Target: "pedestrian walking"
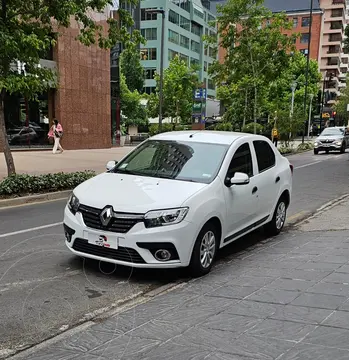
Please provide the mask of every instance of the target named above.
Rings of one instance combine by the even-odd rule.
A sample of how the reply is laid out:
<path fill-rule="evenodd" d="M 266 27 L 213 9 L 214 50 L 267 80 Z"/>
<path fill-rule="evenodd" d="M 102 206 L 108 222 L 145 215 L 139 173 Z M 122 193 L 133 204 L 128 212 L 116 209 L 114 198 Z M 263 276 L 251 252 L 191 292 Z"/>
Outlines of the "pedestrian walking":
<path fill-rule="evenodd" d="M 272 141 L 275 146 L 276 148 L 278 144 L 278 140 L 279 136 L 278 131 L 275 125 L 274 128 L 272 130 Z"/>
<path fill-rule="evenodd" d="M 62 126 L 56 118 L 48 134 L 49 139 L 52 138 L 54 139 L 53 154 L 56 154 L 57 150 L 59 150 L 61 154 L 64 151 L 60 143 L 60 139 L 62 138 L 63 134 L 63 128 Z"/>

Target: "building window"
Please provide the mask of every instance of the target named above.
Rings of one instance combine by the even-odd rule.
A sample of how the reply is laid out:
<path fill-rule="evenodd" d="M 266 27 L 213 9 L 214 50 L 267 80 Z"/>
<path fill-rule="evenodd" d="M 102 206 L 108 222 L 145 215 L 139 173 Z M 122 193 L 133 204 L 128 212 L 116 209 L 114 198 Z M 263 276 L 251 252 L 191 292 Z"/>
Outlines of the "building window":
<path fill-rule="evenodd" d="M 209 57 L 214 58 L 215 60 L 216 56 L 216 52 L 215 49 L 214 49 L 210 47 L 209 48 Z"/>
<path fill-rule="evenodd" d="M 193 40 L 191 40 L 191 50 L 197 53 L 200 53 L 201 48 L 200 43 Z"/>
<path fill-rule="evenodd" d="M 198 24 L 194 22 L 192 22 L 191 25 L 191 32 L 196 35 L 199 36 L 203 35 L 202 34 L 202 27 Z"/>
<path fill-rule="evenodd" d="M 144 71 L 144 78 L 148 80 L 150 80 L 154 79 L 155 74 L 156 72 L 156 68 L 145 68 Z"/>
<path fill-rule="evenodd" d="M 200 65 L 200 63 L 198 59 L 192 58 L 190 60 L 191 67 L 192 66 L 196 67 Z"/>
<path fill-rule="evenodd" d="M 180 45 L 185 48 L 189 49 L 189 38 L 186 37 L 182 35 L 180 37 Z"/>
<path fill-rule="evenodd" d="M 308 53 L 308 49 L 301 49 L 300 52 L 304 55 L 306 56 Z"/>
<path fill-rule="evenodd" d="M 211 22 L 216 20 L 215 17 L 209 14 L 208 15 L 208 22 Z"/>
<path fill-rule="evenodd" d="M 156 87 L 144 87 L 144 92 L 149 95 L 153 93 L 155 93 Z"/>
<path fill-rule="evenodd" d="M 309 42 L 309 34 L 307 33 L 305 33 L 301 35 L 300 43 L 301 42 L 303 44 L 305 44 Z"/>
<path fill-rule="evenodd" d="M 188 0 L 172 0 L 172 4 L 173 3 L 183 9 L 187 11 L 188 12 L 190 12 L 190 1 Z"/>
<path fill-rule="evenodd" d="M 157 20 L 157 14 L 155 13 L 150 13 L 146 11 L 148 11 L 156 8 L 148 8 L 146 9 L 141 9 L 141 21 Z"/>
<path fill-rule="evenodd" d="M 297 28 L 298 26 L 298 19 L 299 18 L 295 17 L 293 19 L 293 28 Z"/>
<path fill-rule="evenodd" d="M 184 61 L 188 67 L 189 61 L 189 57 L 185 55 L 180 53 L 179 56 L 180 60 Z"/>
<path fill-rule="evenodd" d="M 179 14 L 178 14 L 172 10 L 170 10 L 169 13 L 169 21 L 174 24 L 179 25 Z"/>
<path fill-rule="evenodd" d="M 207 72 L 208 70 L 208 64 L 205 60 L 204 62 L 204 71 Z"/>
<path fill-rule="evenodd" d="M 195 15 L 203 19 L 204 19 L 204 13 L 199 10 L 200 9 L 194 8 L 194 15 Z"/>
<path fill-rule="evenodd" d="M 212 79 L 208 79 L 208 89 L 213 90 L 215 90 L 215 85 Z"/>
<path fill-rule="evenodd" d="M 207 56 L 208 54 L 208 49 L 206 46 L 204 49 L 204 55 Z"/>
<path fill-rule="evenodd" d="M 143 37 L 147 40 L 157 40 L 157 28 L 147 28 L 145 29 L 141 29 L 141 33 Z"/>
<path fill-rule="evenodd" d="M 188 31 L 190 31 L 190 20 L 182 16 L 180 16 L 180 27 Z"/>
<path fill-rule="evenodd" d="M 168 60 L 171 61 L 178 55 L 178 52 L 174 51 L 170 49 L 168 51 Z"/>
<path fill-rule="evenodd" d="M 309 27 L 310 23 L 310 17 L 302 17 L 302 27 Z"/>
<path fill-rule="evenodd" d="M 178 33 L 174 31 L 169 29 L 168 34 L 168 38 L 170 42 L 177 44 L 179 44 L 179 35 Z"/>
<path fill-rule="evenodd" d="M 145 49 L 141 49 L 141 60 L 156 60 L 157 58 L 157 49 L 155 48 L 143 48 Z"/>

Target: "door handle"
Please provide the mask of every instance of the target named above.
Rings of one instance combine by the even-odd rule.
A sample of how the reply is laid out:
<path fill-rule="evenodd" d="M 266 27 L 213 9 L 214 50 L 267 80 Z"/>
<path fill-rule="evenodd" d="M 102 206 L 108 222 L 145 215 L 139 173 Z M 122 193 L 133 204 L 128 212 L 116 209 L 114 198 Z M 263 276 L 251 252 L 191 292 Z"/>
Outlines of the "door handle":
<path fill-rule="evenodd" d="M 252 191 L 252 194 L 255 194 L 258 190 L 257 186 L 256 188 L 255 186 Z"/>
<path fill-rule="evenodd" d="M 275 183 L 278 183 L 280 181 L 280 177 L 278 176 L 275 181 Z"/>

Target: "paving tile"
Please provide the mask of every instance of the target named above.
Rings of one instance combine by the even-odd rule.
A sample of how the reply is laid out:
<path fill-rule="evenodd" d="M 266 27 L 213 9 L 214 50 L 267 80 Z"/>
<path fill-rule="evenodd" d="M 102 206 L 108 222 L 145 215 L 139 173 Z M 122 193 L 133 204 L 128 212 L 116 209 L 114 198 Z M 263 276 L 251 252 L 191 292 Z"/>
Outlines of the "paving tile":
<path fill-rule="evenodd" d="M 315 258 L 315 260 L 308 262 L 302 264 L 297 267 L 297 269 L 302 270 L 318 270 L 322 271 L 323 270 L 334 271 L 340 267 L 341 265 L 342 264 L 328 262 L 324 262 L 318 261 Z"/>
<path fill-rule="evenodd" d="M 320 282 L 308 289 L 307 292 L 324 294 L 335 295 L 340 295 L 349 297 L 349 285 L 334 283 Z"/>
<path fill-rule="evenodd" d="M 309 280 L 312 281 L 320 281 L 326 277 L 332 272 L 330 271 L 325 271 L 305 270 L 300 270 L 294 269 L 296 270 L 289 270 L 286 274 L 282 276 L 282 278 L 291 279 Z"/>
<path fill-rule="evenodd" d="M 277 339 L 293 341 L 299 341 L 316 328 L 316 326 L 297 322 L 286 321 L 270 319 L 266 319 L 261 322 L 247 332 L 249 335 L 256 336 L 263 336 Z"/>
<path fill-rule="evenodd" d="M 341 311 L 336 311 L 330 315 L 325 321 L 323 321 L 322 325 L 324 325 L 341 328 L 348 329 L 349 331 L 349 312 Z"/>
<path fill-rule="evenodd" d="M 135 337 L 149 339 L 153 339 L 157 340 L 166 341 L 174 337 L 179 335 L 188 329 L 189 325 L 182 324 L 171 322 L 164 321 L 160 320 L 154 320 L 147 323 L 128 333 L 128 335 Z"/>
<path fill-rule="evenodd" d="M 315 284 L 315 281 L 296 280 L 290 279 L 277 279 L 272 282 L 272 283 L 268 284 L 265 286 L 266 288 L 275 289 L 287 290 L 304 291 L 306 290 Z"/>
<path fill-rule="evenodd" d="M 260 290 L 248 297 L 249 300 L 269 303 L 280 304 L 287 304 L 294 300 L 295 298 L 299 296 L 299 292 L 295 291 L 281 290 L 267 289 L 264 289 Z"/>
<path fill-rule="evenodd" d="M 183 324 L 193 326 L 203 321 L 208 318 L 208 317 L 223 311 L 228 307 L 236 304 L 239 300 L 223 298 L 218 298 L 207 296 L 200 296 L 200 297 L 177 308 L 168 312 L 160 317 L 161 320 Z"/>
<path fill-rule="evenodd" d="M 348 300 L 339 306 L 338 310 L 347 311 L 349 312 L 349 298 Z"/>
<path fill-rule="evenodd" d="M 335 271 L 338 273 L 344 273 L 349 274 L 349 265 L 345 264 L 347 265 L 344 265 L 340 267 Z"/>
<path fill-rule="evenodd" d="M 310 344 L 300 343 L 279 358 L 278 360 L 327 360 L 331 359 L 338 360 L 349 360 L 349 351 L 347 350 L 337 349 L 332 347 L 328 347 Z"/>
<path fill-rule="evenodd" d="M 202 327 L 209 329 L 228 331 L 237 336 L 256 326 L 260 322 L 264 320 L 247 316 L 236 315 L 232 314 L 222 313 L 217 315 L 216 315 L 209 318 L 199 325 Z"/>
<path fill-rule="evenodd" d="M 230 285 L 245 286 L 249 286 L 262 287 L 274 281 L 274 278 L 272 277 L 251 276 L 250 276 L 242 276 L 234 278 L 233 278 L 229 280 L 228 284 Z"/>
<path fill-rule="evenodd" d="M 277 278 L 282 277 L 288 273 L 290 271 L 286 269 L 272 269 L 262 268 L 264 269 L 258 268 L 253 268 L 255 269 L 250 269 L 246 271 L 243 275 L 246 276 L 255 276 L 270 277 Z"/>
<path fill-rule="evenodd" d="M 52 345 L 52 348 L 62 349 L 69 350 L 77 352 L 88 352 L 106 343 L 115 338 L 119 337 L 122 333 L 116 331 L 115 333 L 109 332 L 110 333 L 96 331 L 89 329 L 72 335 L 67 338 L 63 339 L 63 341 L 58 342 Z"/>
<path fill-rule="evenodd" d="M 282 309 L 285 305 L 268 304 L 268 303 L 246 300 L 244 300 L 234 305 L 230 306 L 221 314 L 234 314 L 238 315 L 249 316 L 258 318 L 263 319 L 273 315 L 278 309 Z"/>
<path fill-rule="evenodd" d="M 46 359 L 55 360 L 71 360 L 78 357 L 78 356 L 82 355 L 81 352 L 74 352 L 70 350 L 62 349 L 58 349 L 49 347 L 45 349 L 38 351 L 27 357 L 26 356 L 26 360 L 48 360 Z"/>
<path fill-rule="evenodd" d="M 344 273 L 336 272 L 334 272 L 330 274 L 323 279 L 324 282 L 329 282 L 338 283 L 349 284 L 349 278 L 348 274 Z"/>
<path fill-rule="evenodd" d="M 212 351 L 202 346 L 190 345 L 192 346 L 181 346 L 172 340 L 172 341 L 167 342 L 149 352 L 143 357 L 136 360 L 162 360 L 166 359 L 171 360 L 200 360 L 204 359 L 212 353 Z"/>
<path fill-rule="evenodd" d="M 322 263 L 330 263 L 342 265 L 347 263 L 348 262 L 348 258 L 347 255 L 335 255 L 327 254 L 323 254 L 319 256 L 314 260 Z"/>
<path fill-rule="evenodd" d="M 302 306 L 317 308 L 330 309 L 334 310 L 336 309 L 347 300 L 347 297 L 343 296 L 329 295 L 325 294 L 303 293 L 296 300 L 292 301 L 291 305 Z"/>
<path fill-rule="evenodd" d="M 238 299 L 242 299 L 260 289 L 260 287 L 244 286 L 236 286 L 238 285 L 231 286 L 227 285 L 229 286 L 224 286 L 217 289 L 207 294 L 208 296 L 217 297 L 227 298 Z"/>
<path fill-rule="evenodd" d="M 249 360 L 251 359 L 243 356 L 242 356 L 230 354 L 220 352 L 216 352 L 214 353 L 209 355 L 203 360 Z"/>
<path fill-rule="evenodd" d="M 105 344 L 93 350 L 90 354 L 104 357 L 108 359 L 126 359 L 134 357 L 138 357 L 139 359 L 143 359 L 145 354 L 151 351 L 154 347 L 159 346 L 161 342 L 157 340 L 145 339 L 138 338 L 126 335 L 122 336 L 112 340 Z"/>
<path fill-rule="evenodd" d="M 275 319 L 279 320 L 299 322 L 307 324 L 319 324 L 329 316 L 332 312 L 332 310 L 324 309 L 320 309 L 300 306 L 286 305 L 285 306 L 281 306 L 277 308 L 275 312 L 270 316 L 271 319 Z"/>
<path fill-rule="evenodd" d="M 320 326 L 307 336 L 303 341 L 304 343 L 308 343 L 316 345 L 327 346 L 339 349 L 344 349 L 349 350 L 349 330 L 345 329 L 331 327 L 325 326 Z"/>

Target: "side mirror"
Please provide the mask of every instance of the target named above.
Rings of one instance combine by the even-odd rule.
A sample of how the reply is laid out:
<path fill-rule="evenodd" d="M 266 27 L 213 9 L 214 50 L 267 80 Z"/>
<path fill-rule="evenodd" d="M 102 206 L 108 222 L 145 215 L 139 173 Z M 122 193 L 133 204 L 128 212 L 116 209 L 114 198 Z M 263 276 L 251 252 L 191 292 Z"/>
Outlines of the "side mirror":
<path fill-rule="evenodd" d="M 244 173 L 238 172 L 237 171 L 232 179 L 231 177 L 230 184 L 233 185 L 244 185 L 249 184 L 250 180 L 248 175 Z"/>
<path fill-rule="evenodd" d="M 117 164 L 117 161 L 109 161 L 106 166 L 107 171 L 109 171 L 113 169 Z"/>

